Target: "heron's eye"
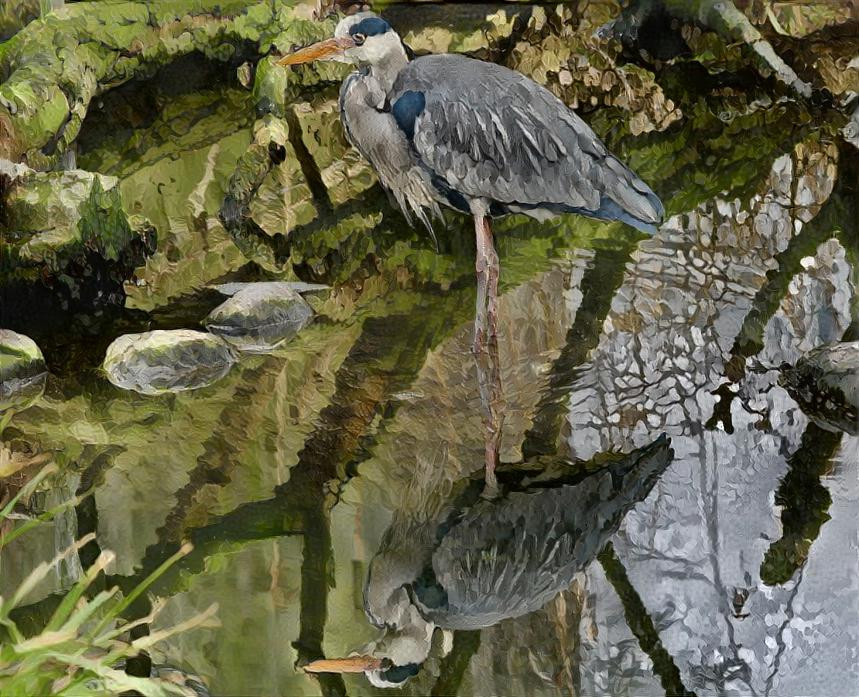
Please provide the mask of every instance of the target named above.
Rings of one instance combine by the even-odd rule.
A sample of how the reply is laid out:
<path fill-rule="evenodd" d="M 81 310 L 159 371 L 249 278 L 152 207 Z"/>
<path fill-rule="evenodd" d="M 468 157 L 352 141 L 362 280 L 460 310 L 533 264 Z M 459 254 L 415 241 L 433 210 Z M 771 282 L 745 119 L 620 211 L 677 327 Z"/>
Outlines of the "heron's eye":
<path fill-rule="evenodd" d="M 355 33 L 352 37 L 355 44 L 360 46 L 365 42 L 366 38 L 365 34 L 359 33 Z"/>

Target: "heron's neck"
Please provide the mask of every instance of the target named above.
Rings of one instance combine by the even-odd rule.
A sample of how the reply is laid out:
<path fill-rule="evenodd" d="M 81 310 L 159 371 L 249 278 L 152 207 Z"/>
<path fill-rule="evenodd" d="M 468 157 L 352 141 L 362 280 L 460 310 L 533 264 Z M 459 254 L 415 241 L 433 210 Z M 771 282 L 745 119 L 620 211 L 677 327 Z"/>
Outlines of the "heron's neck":
<path fill-rule="evenodd" d="M 375 61 L 370 66 L 370 73 L 380 85 L 386 94 L 391 90 L 397 77 L 402 69 L 406 66 L 409 60 L 407 55 L 400 41 L 393 45 Z"/>

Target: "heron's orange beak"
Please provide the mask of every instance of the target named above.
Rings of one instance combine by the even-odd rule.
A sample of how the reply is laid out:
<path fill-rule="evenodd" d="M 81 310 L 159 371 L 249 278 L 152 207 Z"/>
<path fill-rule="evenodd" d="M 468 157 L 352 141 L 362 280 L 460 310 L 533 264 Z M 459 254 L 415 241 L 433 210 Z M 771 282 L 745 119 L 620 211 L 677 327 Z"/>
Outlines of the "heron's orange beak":
<path fill-rule="evenodd" d="M 283 66 L 296 65 L 318 60 L 323 60 L 355 46 L 354 41 L 350 38 L 332 38 L 316 43 L 287 55 L 277 61 L 277 64 Z"/>
<path fill-rule="evenodd" d="M 304 671 L 312 673 L 361 673 L 368 670 L 377 670 L 381 668 L 383 664 L 383 660 L 372 656 L 352 656 L 347 658 L 327 659 L 322 659 L 314 661 L 304 667 Z"/>

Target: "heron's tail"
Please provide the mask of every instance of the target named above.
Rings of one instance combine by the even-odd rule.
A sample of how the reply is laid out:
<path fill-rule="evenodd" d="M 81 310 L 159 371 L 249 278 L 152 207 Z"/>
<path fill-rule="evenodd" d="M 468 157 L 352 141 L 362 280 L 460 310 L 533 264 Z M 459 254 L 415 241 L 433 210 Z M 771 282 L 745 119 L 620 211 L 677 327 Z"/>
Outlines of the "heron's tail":
<path fill-rule="evenodd" d="M 654 235 L 657 231 L 664 218 L 664 208 L 659 198 L 651 192 L 647 200 L 647 206 L 639 206 L 637 215 L 622 207 L 616 202 L 609 198 L 603 198 L 600 208 L 593 217 L 605 220 L 615 220 L 623 222 L 649 235 Z"/>
<path fill-rule="evenodd" d="M 664 205 L 650 187 L 618 160 L 610 156 L 606 161 L 608 167 L 617 177 L 602 195 L 600 209 L 596 212 L 605 214 L 605 219 L 622 221 L 647 234 L 654 234 L 665 218 Z"/>

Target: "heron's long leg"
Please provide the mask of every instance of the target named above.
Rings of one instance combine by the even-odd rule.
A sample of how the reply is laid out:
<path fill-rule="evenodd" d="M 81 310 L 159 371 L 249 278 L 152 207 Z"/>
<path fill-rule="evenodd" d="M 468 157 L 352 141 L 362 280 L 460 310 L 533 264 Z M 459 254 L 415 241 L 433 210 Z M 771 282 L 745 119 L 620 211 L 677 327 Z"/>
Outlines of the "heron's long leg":
<path fill-rule="evenodd" d="M 474 327 L 473 351 L 476 358 L 478 381 L 484 421 L 486 494 L 493 494 L 497 488 L 495 470 L 498 460 L 504 413 L 503 396 L 497 335 L 498 298 L 497 293 L 500 269 L 498 257 L 494 247 L 490 219 L 483 216 L 475 216 L 477 289 L 477 300 Z"/>

